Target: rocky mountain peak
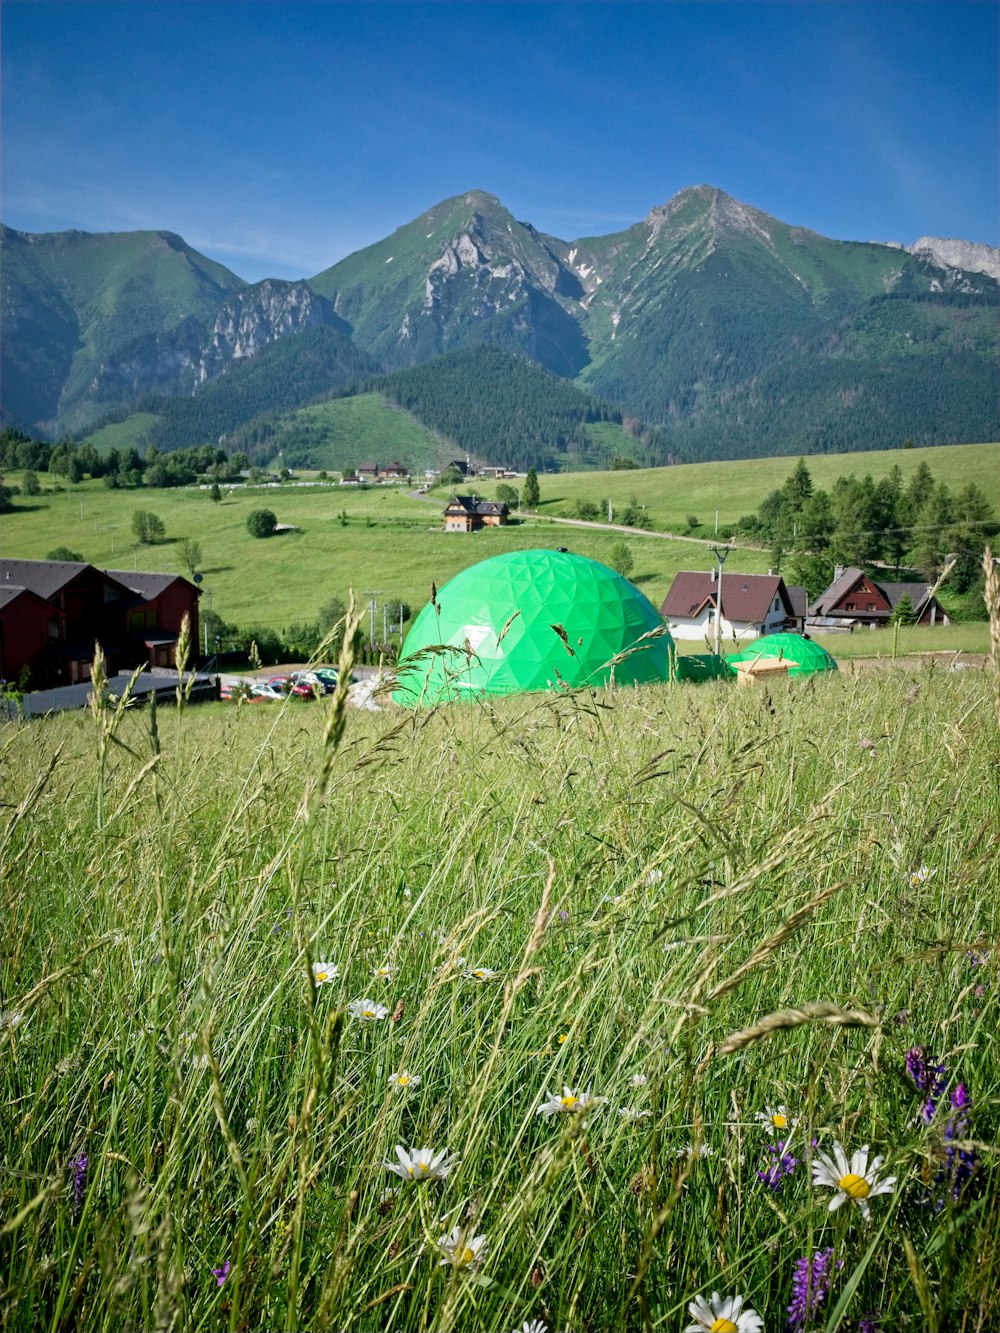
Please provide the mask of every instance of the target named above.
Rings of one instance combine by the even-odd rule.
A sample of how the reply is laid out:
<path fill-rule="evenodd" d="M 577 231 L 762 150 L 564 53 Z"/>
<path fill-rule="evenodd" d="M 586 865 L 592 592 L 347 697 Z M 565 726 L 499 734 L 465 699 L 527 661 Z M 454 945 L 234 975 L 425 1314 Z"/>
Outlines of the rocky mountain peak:
<path fill-rule="evenodd" d="M 923 236 L 907 249 L 912 254 L 927 254 L 935 264 L 986 274 L 1000 281 L 1000 248 L 964 240 Z"/>

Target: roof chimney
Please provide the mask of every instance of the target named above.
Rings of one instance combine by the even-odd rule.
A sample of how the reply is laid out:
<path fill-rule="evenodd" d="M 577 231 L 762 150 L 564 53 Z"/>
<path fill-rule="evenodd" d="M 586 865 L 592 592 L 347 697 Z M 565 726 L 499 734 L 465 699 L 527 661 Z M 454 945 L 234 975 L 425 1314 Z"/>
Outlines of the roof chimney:
<path fill-rule="evenodd" d="M 834 582 L 838 581 L 842 578 L 845 571 L 845 567 L 841 565 L 835 565 Z"/>

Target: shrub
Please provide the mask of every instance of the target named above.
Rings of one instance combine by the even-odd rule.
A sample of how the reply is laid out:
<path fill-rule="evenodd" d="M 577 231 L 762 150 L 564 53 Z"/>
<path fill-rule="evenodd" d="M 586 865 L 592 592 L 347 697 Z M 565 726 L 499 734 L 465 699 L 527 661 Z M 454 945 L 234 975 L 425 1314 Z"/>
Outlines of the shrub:
<path fill-rule="evenodd" d="M 55 561 L 75 563 L 80 563 L 84 562 L 84 556 L 80 553 L 73 550 L 65 546 L 58 546 L 48 552 L 45 558 L 48 560 Z"/>
<path fill-rule="evenodd" d="M 249 514 L 246 521 L 246 525 L 249 532 L 254 538 L 265 538 L 272 535 L 277 525 L 276 515 L 268 509 L 255 509 Z"/>
<path fill-rule="evenodd" d="M 154 544 L 165 536 L 165 527 L 160 517 L 151 511 L 137 510 L 133 512 L 132 523 L 132 530 L 138 541 L 144 544 Z"/>

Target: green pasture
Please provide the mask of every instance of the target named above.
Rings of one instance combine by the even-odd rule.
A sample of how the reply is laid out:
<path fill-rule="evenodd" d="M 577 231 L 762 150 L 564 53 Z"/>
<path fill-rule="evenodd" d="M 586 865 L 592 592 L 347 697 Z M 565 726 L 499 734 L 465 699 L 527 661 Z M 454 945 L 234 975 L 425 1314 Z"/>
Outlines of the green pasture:
<path fill-rule="evenodd" d="M 342 713 L 339 701 L 68 714 L 2 730 L 0 844 L 0 1326 L 10 1330 L 283 1330 L 681 1333 L 695 1297 L 742 1295 L 770 1330 L 786 1329 L 800 1265 L 830 1249 L 829 1286 L 810 1287 L 809 1331 L 993 1329 L 1000 1326 L 1000 1130 L 997 718 L 990 676 L 914 668 L 853 678 L 842 674 L 743 690 L 721 684 L 530 696 L 422 712 Z M 841 1188 L 812 1183 L 812 1168 L 837 1145 L 869 1154 Z M 387 1169 L 422 1147 L 443 1155 L 435 1178 L 417 1182 Z M 906 1064 L 935 1079 L 932 1107 Z M 779 1137 L 761 1123 L 775 1112 L 787 1120 Z"/>
<path fill-rule="evenodd" d="M 68 546 L 99 567 L 186 573 L 177 544 L 185 538 L 197 539 L 203 550 L 204 589 L 212 595 L 211 607 L 229 622 L 258 624 L 277 629 L 312 617 L 333 594 L 345 598 L 350 589 L 403 599 L 416 609 L 429 599 L 431 582 L 439 587 L 466 566 L 503 550 L 562 546 L 607 563 L 621 533 L 566 526 L 525 515 L 525 522 L 474 534 L 444 533 L 442 513 L 449 497 L 442 491 L 427 499 L 410 499 L 404 490 L 382 487 L 365 489 L 282 486 L 225 490 L 223 502 L 213 504 L 206 490 L 113 491 L 89 482 L 63 491 L 20 500 L 18 510 L 3 517 L 3 551 L 11 557 L 42 558 L 57 545 Z M 705 566 L 705 549 L 692 543 L 629 535 L 635 566 L 631 577 L 659 607 L 678 568 Z M 137 548 L 131 530 L 132 513 L 140 508 L 153 510 L 165 523 L 166 541 Z M 294 524 L 301 530 L 256 540 L 246 531 L 246 515 L 260 507 L 272 509 L 280 523 Z M 741 551 L 741 567 L 755 573 L 766 569 L 767 553 Z M 348 514 L 346 527 L 338 515 Z"/>
<path fill-rule="evenodd" d="M 100 428 L 89 435 L 85 442 L 93 445 L 100 455 L 107 455 L 113 449 L 124 450 L 134 447 L 144 453 L 143 443 L 149 430 L 159 419 L 155 413 L 134 412 L 121 421 L 111 423 Z"/>
<path fill-rule="evenodd" d="M 748 461 L 725 461 L 623 471 L 541 475 L 541 512 L 574 517 L 577 499 L 606 504 L 609 495 L 619 515 L 633 500 L 646 508 L 651 525 L 662 530 L 687 531 L 687 517 L 693 514 L 701 523 L 698 535 L 711 539 L 718 508 L 720 525 L 736 522 L 742 515 L 753 513 L 772 490 L 780 487 L 792 472 L 798 460 L 790 456 Z M 938 481 L 944 481 L 953 493 L 973 481 L 984 491 L 994 508 L 1000 511 L 1000 444 L 976 444 L 831 455 L 811 455 L 805 460 L 816 488 L 829 488 L 838 476 L 871 474 L 876 481 L 898 464 L 906 479 L 925 461 Z M 483 484 L 483 493 L 493 496 L 495 487 Z"/>

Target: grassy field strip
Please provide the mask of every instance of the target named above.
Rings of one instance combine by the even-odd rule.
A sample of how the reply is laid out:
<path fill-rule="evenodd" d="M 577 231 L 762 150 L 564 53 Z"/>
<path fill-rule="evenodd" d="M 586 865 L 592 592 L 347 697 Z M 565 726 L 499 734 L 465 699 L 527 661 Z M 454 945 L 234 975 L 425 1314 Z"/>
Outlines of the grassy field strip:
<path fill-rule="evenodd" d="M 4 1245 L 3 1328 L 525 1329 L 675 1333 L 704 1309 L 704 1328 L 728 1327 L 712 1298 L 741 1296 L 770 1329 L 993 1328 L 1000 1319 L 998 1065 L 997 731 L 990 675 L 911 666 L 884 675 L 820 677 L 747 690 L 711 685 L 528 696 L 416 714 L 348 714 L 342 740 L 329 703 L 277 710 L 232 706 L 65 715 L 3 730 L 2 801 L 24 813 L 0 835 L 0 1245 Z"/>

